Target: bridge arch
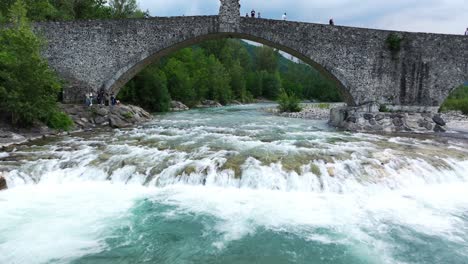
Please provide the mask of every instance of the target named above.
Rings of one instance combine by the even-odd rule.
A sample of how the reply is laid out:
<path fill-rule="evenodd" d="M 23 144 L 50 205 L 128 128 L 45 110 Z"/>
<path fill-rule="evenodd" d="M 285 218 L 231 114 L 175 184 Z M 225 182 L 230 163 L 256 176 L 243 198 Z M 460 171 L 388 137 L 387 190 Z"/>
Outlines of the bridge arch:
<path fill-rule="evenodd" d="M 212 33 L 191 38 L 171 45 L 165 48 L 150 52 L 143 52 L 135 57 L 139 59 L 132 59 L 128 65 L 125 65 L 117 71 L 110 79 L 106 81 L 103 87 L 106 91 L 117 94 L 123 86 L 145 68 L 150 65 L 156 62 L 163 57 L 167 56 L 181 49 L 195 45 L 205 41 L 230 38 L 228 39 L 243 39 L 253 41 L 285 52 L 299 59 L 312 67 L 320 73 L 324 77 L 334 82 L 343 100 L 349 105 L 355 105 L 355 101 L 344 84 L 345 79 L 340 79 L 340 76 L 336 76 L 323 66 L 304 54 L 294 49 L 263 38 L 247 34 L 239 33 L 229 33 L 219 32 L 217 33 Z"/>
<path fill-rule="evenodd" d="M 47 45 L 43 53 L 49 63 L 67 83 L 64 92 L 64 102 L 82 102 L 85 93 L 103 88 L 116 91 L 140 70 L 157 59 L 174 51 L 206 40 L 220 38 L 241 38 L 265 44 L 292 54 L 315 68 L 327 77 L 335 81 L 345 100 L 351 105 L 360 105 L 372 102 L 390 105 L 419 106 L 439 106 L 454 88 L 468 79 L 468 40 L 465 36 L 419 33 L 398 32 L 265 19 L 255 19 L 237 16 L 160 17 L 148 19 L 104 20 L 36 23 L 33 28 L 47 40 Z M 401 38 L 401 49 L 397 52 L 390 51 L 386 40 L 393 34 Z M 223 0 L 231 3 L 236 0 Z"/>

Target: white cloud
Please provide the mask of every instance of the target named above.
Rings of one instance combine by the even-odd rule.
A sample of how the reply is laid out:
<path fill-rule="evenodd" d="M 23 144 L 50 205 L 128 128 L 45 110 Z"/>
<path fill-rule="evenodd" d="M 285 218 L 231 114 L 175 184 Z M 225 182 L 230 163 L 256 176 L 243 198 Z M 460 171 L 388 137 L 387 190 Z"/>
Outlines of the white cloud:
<path fill-rule="evenodd" d="M 468 4 L 466 0 L 337 0 L 241 0 L 242 8 L 242 14 L 249 12 L 252 8 L 261 12 L 263 17 L 279 19 L 283 12 L 287 12 L 290 20 L 320 23 L 326 23 L 331 16 L 337 24 L 344 25 L 385 29 L 391 29 L 408 31 L 462 34 L 468 26 Z M 153 16 L 191 15 L 213 15 L 217 14 L 220 0 L 140 0 L 141 9 L 148 9 Z"/>

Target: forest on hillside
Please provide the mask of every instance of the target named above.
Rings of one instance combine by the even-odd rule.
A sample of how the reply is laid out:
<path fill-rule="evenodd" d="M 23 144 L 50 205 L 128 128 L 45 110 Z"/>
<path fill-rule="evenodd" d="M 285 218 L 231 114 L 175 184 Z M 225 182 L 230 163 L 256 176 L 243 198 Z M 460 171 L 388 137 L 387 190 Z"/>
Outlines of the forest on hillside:
<path fill-rule="evenodd" d="M 190 107 L 205 99 L 218 101 L 222 104 L 227 104 L 234 100 L 246 103 L 252 102 L 257 98 L 276 100 L 282 91 L 302 99 L 322 101 L 341 101 L 340 95 L 337 90 L 334 83 L 323 77 L 314 69 L 306 64 L 285 58 L 279 51 L 267 46 L 256 46 L 237 39 L 223 39 L 207 41 L 195 46 L 180 50 L 148 67 L 132 79 L 120 92 L 118 96 L 122 101 L 139 105 L 150 111 L 163 112 L 168 110 L 171 100 L 180 101 Z"/>

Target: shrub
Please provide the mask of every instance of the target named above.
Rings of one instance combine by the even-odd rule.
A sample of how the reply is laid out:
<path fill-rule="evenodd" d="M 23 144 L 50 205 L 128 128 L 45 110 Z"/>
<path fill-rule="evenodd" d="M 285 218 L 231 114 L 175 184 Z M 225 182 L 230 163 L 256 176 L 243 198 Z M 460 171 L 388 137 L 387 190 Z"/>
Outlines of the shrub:
<path fill-rule="evenodd" d="M 395 53 L 399 52 L 401 49 L 401 44 L 403 40 L 403 38 L 394 33 L 392 33 L 387 37 L 386 42 L 389 49 L 389 50 Z"/>
<path fill-rule="evenodd" d="M 134 116 L 132 112 L 127 112 L 122 115 L 125 119 L 130 119 L 134 117 L 132 116 Z"/>
<path fill-rule="evenodd" d="M 296 96 L 293 94 L 289 95 L 284 89 L 281 89 L 281 91 L 277 101 L 279 105 L 279 110 L 282 112 L 299 112 L 302 110 L 300 106 L 300 99 Z"/>
<path fill-rule="evenodd" d="M 389 110 L 386 105 L 381 105 L 379 109 L 379 112 L 390 112 L 390 108 Z"/>
<path fill-rule="evenodd" d="M 66 114 L 60 111 L 53 111 L 49 116 L 47 122 L 47 126 L 53 129 L 68 131 L 71 127 L 72 128 L 74 124 L 70 117 Z"/>
<path fill-rule="evenodd" d="M 461 86 L 453 91 L 450 95 L 441 106 L 440 108 L 440 112 L 453 111 L 461 111 L 463 114 L 468 115 L 468 86 Z"/>
<path fill-rule="evenodd" d="M 3 115 L 10 117 L 11 123 L 15 126 L 22 126 L 24 127 L 33 125 L 35 121 L 41 121 L 48 124 L 55 125 L 60 128 L 70 122 L 61 123 L 60 120 L 65 120 L 64 113 L 58 114 L 59 110 L 56 103 L 57 95 L 60 91 L 61 85 L 56 75 L 48 66 L 47 62 L 41 55 L 41 49 L 44 45 L 43 41 L 34 34 L 29 23 L 26 18 L 26 7 L 23 1 L 18 0 L 11 6 L 10 13 L 10 17 L 11 27 L 0 28 L 0 109 Z"/>

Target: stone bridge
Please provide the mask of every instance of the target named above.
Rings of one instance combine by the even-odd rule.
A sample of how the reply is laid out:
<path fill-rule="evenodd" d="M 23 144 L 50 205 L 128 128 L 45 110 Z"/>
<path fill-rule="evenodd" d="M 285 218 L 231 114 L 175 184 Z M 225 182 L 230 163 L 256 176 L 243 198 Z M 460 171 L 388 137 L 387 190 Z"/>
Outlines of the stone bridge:
<path fill-rule="evenodd" d="M 346 102 L 350 105 L 360 105 L 372 102 L 396 105 L 413 106 L 439 106 L 453 89 L 468 80 L 468 37 L 452 35 L 399 32 L 317 24 L 241 17 L 238 0 L 221 0 L 219 16 L 163 17 L 144 19 L 135 19 L 38 23 L 34 25 L 36 31 L 48 41 L 44 54 L 50 64 L 67 83 L 64 92 L 64 99 L 69 102 L 82 101 L 86 92 L 97 91 L 102 88 L 117 94 L 124 84 L 145 67 L 162 57 L 180 49 L 206 40 L 224 38 L 240 38 L 262 43 L 289 53 L 314 67 L 326 76 L 336 82 Z M 401 40 L 401 48 L 398 52 L 390 49 L 387 40 L 391 36 L 398 36 Z"/>

